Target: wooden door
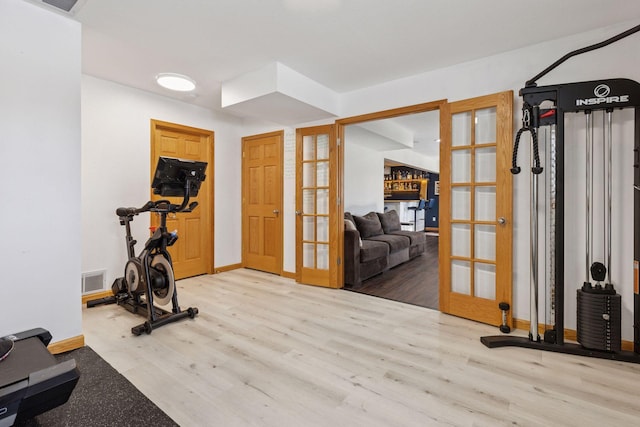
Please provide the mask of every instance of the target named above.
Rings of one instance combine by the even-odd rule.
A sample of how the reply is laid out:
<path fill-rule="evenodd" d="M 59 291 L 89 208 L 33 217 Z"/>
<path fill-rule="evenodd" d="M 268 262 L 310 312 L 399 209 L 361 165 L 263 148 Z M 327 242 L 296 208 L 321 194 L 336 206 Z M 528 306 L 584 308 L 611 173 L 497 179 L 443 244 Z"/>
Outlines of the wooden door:
<path fill-rule="evenodd" d="M 512 307 L 512 177 L 510 171 L 510 162 L 513 143 L 512 118 L 513 94 L 511 91 L 447 104 L 441 111 L 440 238 L 440 308 L 443 312 L 494 325 L 501 324 L 501 312 L 498 307 L 499 302 L 506 302 Z M 511 327 L 511 310 L 507 320 Z"/>
<path fill-rule="evenodd" d="M 282 169 L 282 149 L 284 131 L 242 138 L 242 165 L 242 236 L 243 242 L 242 249 L 243 263 L 245 267 L 277 274 L 282 274 L 282 247 L 283 243 L 282 230 L 282 188 L 283 184 Z"/>
<path fill-rule="evenodd" d="M 151 125 L 151 171 L 152 179 L 159 156 L 203 161 L 207 162 L 206 179 L 201 185 L 198 196 L 190 199 L 198 202 L 198 206 L 193 212 L 170 215 L 167 220 L 167 227 L 169 231 L 177 230 L 179 238 L 175 244 L 169 248 L 173 263 L 175 278 L 179 279 L 213 272 L 213 179 L 214 175 L 213 162 L 213 132 L 169 123 L 152 120 Z M 152 193 L 151 200 L 168 199 L 175 203 L 181 203 L 182 198 L 170 197 L 161 197 Z M 158 226 L 157 216 L 151 214 L 151 226 Z"/>
<path fill-rule="evenodd" d="M 296 135 L 296 271 L 296 280 L 300 283 L 338 288 L 339 267 L 339 259 L 341 252 L 338 247 L 340 228 L 336 225 L 340 200 L 338 196 L 337 173 L 337 151 L 334 125 L 328 125 L 298 129 Z"/>

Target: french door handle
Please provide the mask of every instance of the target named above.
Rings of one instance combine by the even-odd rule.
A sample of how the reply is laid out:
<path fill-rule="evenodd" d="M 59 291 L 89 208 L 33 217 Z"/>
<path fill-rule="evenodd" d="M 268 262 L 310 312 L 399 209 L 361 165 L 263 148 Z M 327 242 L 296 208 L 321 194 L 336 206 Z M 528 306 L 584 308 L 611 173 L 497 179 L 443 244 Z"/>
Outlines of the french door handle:
<path fill-rule="evenodd" d="M 507 222 L 507 220 L 503 217 L 499 217 L 497 222 L 501 225 L 505 225 Z"/>
<path fill-rule="evenodd" d="M 297 210 L 296 209 L 295 214 L 298 216 L 302 215 L 302 211 L 301 210 Z"/>

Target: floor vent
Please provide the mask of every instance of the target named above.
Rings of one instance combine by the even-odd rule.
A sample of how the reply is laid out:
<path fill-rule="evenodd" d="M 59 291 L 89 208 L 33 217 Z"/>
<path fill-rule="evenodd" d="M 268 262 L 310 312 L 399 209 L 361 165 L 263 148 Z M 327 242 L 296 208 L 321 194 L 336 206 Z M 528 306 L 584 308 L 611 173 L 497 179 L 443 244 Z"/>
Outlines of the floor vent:
<path fill-rule="evenodd" d="M 105 289 L 106 281 L 106 270 L 100 270 L 102 271 L 87 272 L 82 274 L 82 293 L 85 294 L 103 290 Z"/>

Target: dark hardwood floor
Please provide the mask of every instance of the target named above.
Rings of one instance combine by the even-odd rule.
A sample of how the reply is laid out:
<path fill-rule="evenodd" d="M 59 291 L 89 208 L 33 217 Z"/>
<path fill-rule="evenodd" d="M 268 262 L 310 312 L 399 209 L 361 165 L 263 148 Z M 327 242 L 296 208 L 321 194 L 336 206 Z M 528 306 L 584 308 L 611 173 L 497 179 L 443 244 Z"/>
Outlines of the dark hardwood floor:
<path fill-rule="evenodd" d="M 426 235 L 427 245 L 424 253 L 410 261 L 404 263 L 381 274 L 364 281 L 359 286 L 345 287 L 345 289 L 357 292 L 438 310 L 439 304 L 438 286 L 439 282 L 438 261 L 438 236 Z"/>

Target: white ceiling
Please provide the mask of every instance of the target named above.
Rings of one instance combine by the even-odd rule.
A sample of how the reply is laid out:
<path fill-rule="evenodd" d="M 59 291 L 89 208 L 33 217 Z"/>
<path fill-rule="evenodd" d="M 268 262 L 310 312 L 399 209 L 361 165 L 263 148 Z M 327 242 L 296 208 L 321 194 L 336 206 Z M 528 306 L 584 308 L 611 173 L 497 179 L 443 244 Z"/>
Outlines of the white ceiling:
<path fill-rule="evenodd" d="M 173 97 L 211 109 L 220 109 L 221 83 L 274 62 L 279 62 L 339 94 L 434 69 L 471 60 L 591 29 L 640 18 L 640 0 L 538 0 L 534 2 L 521 0 L 170 0 L 80 0 L 71 11 L 72 17 L 83 24 L 82 68 L 84 73 L 133 87 Z M 173 72 L 187 75 L 195 79 L 198 85 L 194 93 L 185 95 L 172 93 L 155 85 L 154 76 L 161 72 Z"/>

